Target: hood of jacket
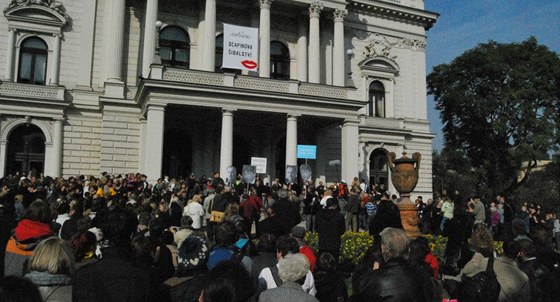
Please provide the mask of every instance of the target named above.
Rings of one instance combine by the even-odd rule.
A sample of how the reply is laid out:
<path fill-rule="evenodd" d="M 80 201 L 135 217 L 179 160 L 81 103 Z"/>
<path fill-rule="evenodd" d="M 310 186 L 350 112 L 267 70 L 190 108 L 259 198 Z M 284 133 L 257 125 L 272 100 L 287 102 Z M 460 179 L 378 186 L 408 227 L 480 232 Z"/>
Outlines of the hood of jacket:
<path fill-rule="evenodd" d="M 17 242 L 24 243 L 33 239 L 41 239 L 45 237 L 52 236 L 53 234 L 52 230 L 49 224 L 44 223 L 30 220 L 28 219 L 22 219 L 18 224 L 14 230 L 14 235 Z"/>

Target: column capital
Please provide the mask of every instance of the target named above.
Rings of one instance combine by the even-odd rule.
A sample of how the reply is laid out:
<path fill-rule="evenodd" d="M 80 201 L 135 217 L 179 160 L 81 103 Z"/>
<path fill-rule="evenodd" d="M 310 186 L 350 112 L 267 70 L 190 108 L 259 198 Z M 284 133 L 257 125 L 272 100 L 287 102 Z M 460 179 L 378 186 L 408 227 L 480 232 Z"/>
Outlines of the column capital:
<path fill-rule="evenodd" d="M 272 5 L 273 0 L 259 0 L 259 5 L 261 9 L 270 9 L 271 7 L 271 3 Z"/>
<path fill-rule="evenodd" d="M 344 20 L 344 19 L 348 13 L 349 12 L 345 9 L 335 9 L 335 11 L 333 13 L 334 18 L 334 22 L 343 22 Z"/>
<path fill-rule="evenodd" d="M 292 113 L 288 113 L 287 115 L 287 119 L 290 120 L 297 120 L 300 116 L 301 118 L 301 114 Z"/>
<path fill-rule="evenodd" d="M 224 107 L 223 109 L 222 107 L 222 113 L 233 113 L 238 110 L 235 108 L 228 107 Z"/>
<path fill-rule="evenodd" d="M 359 125 L 361 121 L 360 118 L 347 118 L 349 119 L 345 119 L 343 123 L 343 127 L 350 126 L 357 126 Z"/>
<path fill-rule="evenodd" d="M 309 9 L 310 18 L 319 18 L 320 14 L 324 7 L 323 3 L 320 1 L 315 1 L 311 3 Z"/>
<path fill-rule="evenodd" d="M 165 112 L 165 109 L 166 105 L 162 104 L 152 104 L 148 106 L 147 111 L 161 111 Z"/>

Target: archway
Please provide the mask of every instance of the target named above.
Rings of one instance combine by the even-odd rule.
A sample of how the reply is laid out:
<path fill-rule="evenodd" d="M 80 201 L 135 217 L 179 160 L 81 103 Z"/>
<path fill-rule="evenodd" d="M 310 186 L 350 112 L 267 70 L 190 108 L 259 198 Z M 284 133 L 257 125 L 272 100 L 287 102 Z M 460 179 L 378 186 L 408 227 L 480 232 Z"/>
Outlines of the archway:
<path fill-rule="evenodd" d="M 375 184 L 379 185 L 383 184 L 385 188 L 388 188 L 388 173 L 387 154 L 384 149 L 375 149 L 370 156 L 370 186 Z"/>
<path fill-rule="evenodd" d="M 29 173 L 30 176 L 37 176 L 44 172 L 45 152 L 45 136 L 39 127 L 32 124 L 27 124 L 16 127 L 8 136 L 6 171 L 8 175 L 17 172 L 22 172 Z"/>
<path fill-rule="evenodd" d="M 192 142 L 188 133 L 180 129 L 170 129 L 165 132 L 164 136 L 163 159 L 163 175 L 167 175 L 171 177 L 187 177 L 192 170 Z"/>

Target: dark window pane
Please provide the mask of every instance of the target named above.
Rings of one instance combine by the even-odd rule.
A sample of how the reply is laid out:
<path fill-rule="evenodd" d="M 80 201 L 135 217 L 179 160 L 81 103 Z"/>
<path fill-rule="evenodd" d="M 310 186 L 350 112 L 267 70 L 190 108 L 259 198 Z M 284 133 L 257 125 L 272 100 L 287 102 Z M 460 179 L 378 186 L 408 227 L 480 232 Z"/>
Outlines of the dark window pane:
<path fill-rule="evenodd" d="M 37 84 L 45 84 L 45 79 L 46 79 L 45 75 L 46 67 L 46 55 L 37 55 L 35 59 L 35 67 L 34 72 L 35 70 L 34 79 L 34 83 Z"/>

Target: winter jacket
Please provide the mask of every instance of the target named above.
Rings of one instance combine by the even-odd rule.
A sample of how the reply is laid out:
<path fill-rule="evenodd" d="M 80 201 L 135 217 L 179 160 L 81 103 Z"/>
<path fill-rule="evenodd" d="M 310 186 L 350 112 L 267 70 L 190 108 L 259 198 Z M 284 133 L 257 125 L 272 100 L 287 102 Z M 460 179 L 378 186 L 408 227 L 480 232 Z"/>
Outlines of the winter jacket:
<path fill-rule="evenodd" d="M 6 247 L 4 276 L 8 275 L 23 276 L 25 273 L 25 264 L 31 256 L 34 249 L 41 241 L 53 235 L 51 228 L 48 224 L 27 219 L 23 219 L 18 224 L 14 230 L 13 234 L 10 238 Z"/>
<path fill-rule="evenodd" d="M 345 231 L 345 221 L 343 215 L 339 213 L 337 209 L 323 209 L 318 212 L 316 218 L 316 230 L 318 234 L 319 240 L 318 247 L 319 251 L 335 251 L 338 253 L 340 250 L 341 241 L 341 237 Z"/>
<path fill-rule="evenodd" d="M 102 259 L 92 264 L 83 267 L 76 271 L 74 278 L 73 289 L 73 301 L 148 301 L 148 297 L 151 290 L 150 285 L 150 278 L 148 273 L 137 267 L 135 267 L 132 261 L 132 253 L 129 248 L 117 247 L 107 247 L 102 250 Z"/>
<path fill-rule="evenodd" d="M 25 275 L 25 279 L 26 278 L 30 280 L 37 286 L 42 297 L 44 302 L 68 302 L 72 301 L 72 292 L 71 277 L 66 275 L 56 275 L 50 274 L 46 272 L 38 272 L 34 271 Z"/>
<path fill-rule="evenodd" d="M 409 266 L 404 259 L 391 259 L 377 270 L 368 272 L 360 278 L 358 291 L 356 301 L 368 302 L 373 301 L 399 302 L 404 301 L 410 302 L 433 301 L 433 290 L 431 280 L 431 276 L 420 268 Z"/>

